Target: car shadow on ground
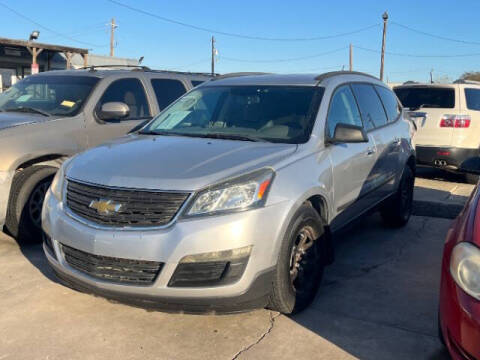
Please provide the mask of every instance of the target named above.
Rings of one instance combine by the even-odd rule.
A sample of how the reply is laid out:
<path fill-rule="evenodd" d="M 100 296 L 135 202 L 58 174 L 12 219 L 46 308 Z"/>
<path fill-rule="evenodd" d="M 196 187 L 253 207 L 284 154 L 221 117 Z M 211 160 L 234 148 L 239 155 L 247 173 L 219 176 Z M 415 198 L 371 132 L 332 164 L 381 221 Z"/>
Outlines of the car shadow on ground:
<path fill-rule="evenodd" d="M 43 248 L 41 243 L 29 243 L 17 242 L 20 250 L 24 257 L 45 276 L 45 277 L 54 282 L 59 283 L 59 281 L 55 275 L 53 271 L 49 265 L 44 253 Z"/>
<path fill-rule="evenodd" d="M 425 179 L 443 181 L 447 182 L 462 183 L 466 183 L 465 175 L 451 172 L 436 168 L 417 166 L 416 173 L 416 177 Z"/>
<path fill-rule="evenodd" d="M 393 230 L 384 226 L 379 216 L 375 215 L 354 224 L 335 236 L 335 250 L 336 258 L 334 264 L 327 268 L 318 294 L 312 305 L 303 312 L 292 317 L 293 320 L 354 356 L 361 359 L 449 359 L 448 354 L 438 339 L 437 315 L 441 260 L 444 240 L 450 221 L 445 219 L 435 219 L 423 217 L 413 217 L 405 228 Z"/>

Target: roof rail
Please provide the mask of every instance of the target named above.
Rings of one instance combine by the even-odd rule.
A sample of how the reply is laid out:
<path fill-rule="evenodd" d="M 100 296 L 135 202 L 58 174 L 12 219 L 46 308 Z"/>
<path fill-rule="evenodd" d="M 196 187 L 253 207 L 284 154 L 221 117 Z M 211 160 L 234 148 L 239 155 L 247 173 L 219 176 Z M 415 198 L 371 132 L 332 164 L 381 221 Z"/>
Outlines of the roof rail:
<path fill-rule="evenodd" d="M 77 68 L 80 69 L 88 69 L 91 71 L 95 71 L 96 69 L 109 68 L 132 68 L 135 70 L 139 70 L 148 71 L 151 69 L 147 67 L 140 65 L 127 65 L 115 64 L 112 64 L 108 65 L 93 65 Z"/>
<path fill-rule="evenodd" d="M 342 75 L 361 75 L 365 76 L 379 80 L 378 78 L 372 75 L 366 73 L 354 71 L 348 71 L 340 70 L 342 71 L 337 71 L 329 72 L 321 74 L 314 78 L 319 82 L 317 83 L 319 83 L 325 79 L 326 79 L 333 76 Z"/>
<path fill-rule="evenodd" d="M 228 78 L 245 76 L 256 75 L 267 75 L 272 73 L 258 72 L 236 72 L 234 73 L 229 73 L 217 76 L 216 76 L 210 81 L 214 81 Z"/>
<path fill-rule="evenodd" d="M 480 81 L 471 80 L 465 79 L 458 79 L 453 82 L 455 84 L 473 84 L 480 85 Z"/>
<path fill-rule="evenodd" d="M 170 73 L 177 74 L 196 75 L 201 75 L 205 76 L 212 77 L 212 74 L 209 72 L 187 72 L 171 70 L 163 70 L 147 69 L 149 70 L 145 70 L 145 71 L 157 73 Z M 215 73 L 213 76 L 220 76 L 220 75 Z"/>

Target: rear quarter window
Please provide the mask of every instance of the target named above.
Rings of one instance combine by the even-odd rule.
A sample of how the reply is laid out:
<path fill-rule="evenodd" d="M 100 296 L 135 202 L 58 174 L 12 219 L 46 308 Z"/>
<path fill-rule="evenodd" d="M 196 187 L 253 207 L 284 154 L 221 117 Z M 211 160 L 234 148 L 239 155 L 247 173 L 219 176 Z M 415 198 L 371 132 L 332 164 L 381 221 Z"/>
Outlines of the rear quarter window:
<path fill-rule="evenodd" d="M 385 110 L 387 114 L 388 122 L 392 122 L 396 120 L 400 114 L 400 107 L 397 99 L 395 95 L 391 90 L 381 86 L 375 86 L 376 89 L 384 106 Z"/>
<path fill-rule="evenodd" d="M 353 83 L 351 86 L 359 106 L 361 115 L 365 129 L 369 130 L 383 126 L 387 123 L 387 117 L 383 106 L 377 93 L 371 84 Z"/>
<path fill-rule="evenodd" d="M 455 108 L 455 88 L 425 87 L 397 87 L 393 89 L 403 106 L 411 109 L 428 108 Z"/>
<path fill-rule="evenodd" d="M 465 95 L 467 107 L 467 109 L 480 111 L 480 89 L 469 88 L 465 88 Z"/>

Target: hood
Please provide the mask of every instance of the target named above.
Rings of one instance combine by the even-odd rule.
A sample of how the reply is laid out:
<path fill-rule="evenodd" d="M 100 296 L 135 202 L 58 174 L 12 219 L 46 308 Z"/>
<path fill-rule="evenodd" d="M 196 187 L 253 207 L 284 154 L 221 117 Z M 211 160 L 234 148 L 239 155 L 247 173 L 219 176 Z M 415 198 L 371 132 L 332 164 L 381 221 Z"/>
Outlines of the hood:
<path fill-rule="evenodd" d="M 66 174 L 70 178 L 92 183 L 118 187 L 184 191 L 197 190 L 231 176 L 237 175 L 266 166 L 274 167 L 277 162 L 294 153 L 298 147 L 293 144 L 280 144 L 200 138 L 165 136 L 131 135 L 89 150 L 75 157 L 68 167 Z"/>
<path fill-rule="evenodd" d="M 47 119 L 45 116 L 38 114 L 25 113 L 7 112 L 0 112 L 0 130 L 11 127 L 28 124 L 44 121 Z"/>

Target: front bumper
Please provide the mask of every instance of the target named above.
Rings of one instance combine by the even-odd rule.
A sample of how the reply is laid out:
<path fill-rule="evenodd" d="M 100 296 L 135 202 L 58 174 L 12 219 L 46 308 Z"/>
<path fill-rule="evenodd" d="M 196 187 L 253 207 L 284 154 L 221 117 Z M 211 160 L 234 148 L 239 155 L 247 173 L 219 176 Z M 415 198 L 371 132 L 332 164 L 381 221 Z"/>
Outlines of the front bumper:
<path fill-rule="evenodd" d="M 456 171 L 461 170 L 463 163 L 469 159 L 478 157 L 480 154 L 479 149 L 451 147 L 439 147 L 421 146 L 417 145 L 416 148 L 417 163 L 421 165 L 443 168 Z"/>
<path fill-rule="evenodd" d="M 178 221 L 168 228 L 137 231 L 133 230 L 105 229 L 93 228 L 72 218 L 64 211 L 63 206 L 49 191 L 45 199 L 42 222 L 45 232 L 52 238 L 53 253 L 45 247 L 45 253 L 50 264 L 61 279 L 72 287 L 130 303 L 176 311 L 181 310 L 190 312 L 209 311 L 230 312 L 265 306 L 271 289 L 271 278 L 278 254 L 279 244 L 282 238 L 282 226 L 292 204 L 288 201 L 258 209 L 228 215 L 207 217 Z M 248 262 L 239 280 L 230 284 L 214 286 L 182 287 L 169 286 L 170 281 L 181 259 L 185 256 L 243 248 L 247 246 L 252 247 Z M 158 276 L 151 285 L 143 286 L 120 284 L 97 279 L 75 269 L 65 260 L 62 244 L 92 254 L 127 259 L 162 262 L 163 266 Z"/>
<path fill-rule="evenodd" d="M 14 174 L 14 172 L 4 172 L 0 171 L 0 229 L 4 225 L 5 221 L 8 203 L 9 196 L 10 192 L 11 184 Z"/>
<path fill-rule="evenodd" d="M 440 296 L 440 324 L 445 342 L 450 354 L 454 360 L 471 360 L 480 359 L 480 302 L 467 294 L 457 286 L 450 274 L 448 263 L 450 261 L 444 260 L 442 266 L 442 276 Z"/>

